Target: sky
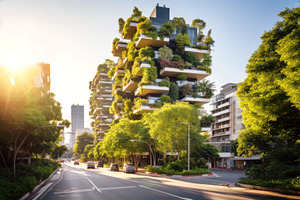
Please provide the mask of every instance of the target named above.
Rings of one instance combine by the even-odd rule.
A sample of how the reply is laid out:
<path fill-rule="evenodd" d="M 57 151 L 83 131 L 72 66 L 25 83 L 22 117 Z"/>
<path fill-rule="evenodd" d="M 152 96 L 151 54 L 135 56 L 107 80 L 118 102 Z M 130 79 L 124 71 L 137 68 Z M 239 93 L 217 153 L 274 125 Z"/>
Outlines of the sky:
<path fill-rule="evenodd" d="M 111 55 L 113 38 L 120 36 L 118 32 L 118 18 L 126 19 L 131 15 L 134 6 L 138 7 L 144 16 L 149 17 L 156 4 L 165 5 L 170 9 L 170 18 L 177 17 L 184 17 L 187 24 L 191 24 L 193 19 L 200 18 L 206 22 L 205 34 L 212 28 L 212 36 L 215 41 L 215 45 L 211 54 L 213 62 L 212 67 L 212 73 L 207 79 L 215 83 L 217 92 L 219 92 L 222 85 L 229 83 L 240 83 L 246 78 L 245 68 L 252 53 L 257 49 L 261 42 L 260 38 L 264 32 L 270 30 L 280 18 L 276 15 L 287 8 L 299 7 L 298 0 L 183 0 L 125 0 L 112 0 L 108 1 L 98 0 L 0 0 L 0 66 L 19 65 L 28 65 L 40 62 L 50 63 L 51 73 L 51 90 L 55 95 L 56 100 L 61 102 L 63 117 L 71 122 L 71 104 L 84 105 L 85 119 L 85 127 L 90 128 L 89 103 L 90 94 L 89 83 L 95 75 L 98 65 L 102 63 L 107 59 L 118 60 Z M 209 106 L 205 106 L 206 110 L 209 111 Z"/>

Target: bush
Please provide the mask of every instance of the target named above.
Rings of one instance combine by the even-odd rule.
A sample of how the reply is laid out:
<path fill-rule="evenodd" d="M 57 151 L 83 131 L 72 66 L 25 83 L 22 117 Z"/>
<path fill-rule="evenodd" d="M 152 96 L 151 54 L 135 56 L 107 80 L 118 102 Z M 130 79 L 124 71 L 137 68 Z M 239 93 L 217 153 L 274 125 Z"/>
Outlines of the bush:
<path fill-rule="evenodd" d="M 160 168 L 149 166 L 147 167 L 146 168 L 147 173 L 148 172 L 164 174 L 173 175 L 197 175 L 204 174 L 208 174 L 211 172 L 206 168 L 197 168 L 197 167 L 189 171 L 188 170 L 178 171 L 177 171 L 173 169 L 164 168 Z"/>
<path fill-rule="evenodd" d="M 38 168 L 35 172 L 35 177 L 39 180 L 43 180 L 47 178 L 52 174 L 53 170 L 54 169 L 50 166 L 47 166 L 43 167 L 38 167 Z"/>
<path fill-rule="evenodd" d="M 254 165 L 254 166 L 245 170 L 245 174 L 248 178 L 252 179 L 256 179 L 260 177 L 262 174 L 262 166 L 260 165 Z"/>

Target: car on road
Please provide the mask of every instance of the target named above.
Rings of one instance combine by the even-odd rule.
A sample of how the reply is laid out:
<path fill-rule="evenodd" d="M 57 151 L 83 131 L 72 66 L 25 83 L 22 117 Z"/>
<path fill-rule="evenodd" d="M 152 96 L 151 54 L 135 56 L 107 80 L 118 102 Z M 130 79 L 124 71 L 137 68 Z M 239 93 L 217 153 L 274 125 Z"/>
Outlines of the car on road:
<path fill-rule="evenodd" d="M 91 168 L 94 169 L 95 169 L 95 163 L 91 161 L 90 160 L 87 164 L 87 169 Z"/>
<path fill-rule="evenodd" d="M 74 165 L 79 165 L 79 161 L 74 161 Z"/>
<path fill-rule="evenodd" d="M 103 159 L 102 161 L 98 161 L 97 163 L 97 167 L 103 167 L 104 163 Z"/>
<path fill-rule="evenodd" d="M 124 173 L 135 173 L 135 169 L 133 164 L 131 163 L 125 163 L 123 167 L 123 168 Z"/>
<path fill-rule="evenodd" d="M 116 163 L 112 163 L 110 166 L 109 170 L 112 171 L 119 171 L 119 165 Z"/>

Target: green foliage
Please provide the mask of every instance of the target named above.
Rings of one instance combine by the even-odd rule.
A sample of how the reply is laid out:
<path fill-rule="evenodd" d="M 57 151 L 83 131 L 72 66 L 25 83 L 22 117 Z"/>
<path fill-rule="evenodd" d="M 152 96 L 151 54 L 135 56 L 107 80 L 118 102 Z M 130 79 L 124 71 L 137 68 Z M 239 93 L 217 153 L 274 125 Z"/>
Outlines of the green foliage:
<path fill-rule="evenodd" d="M 177 75 L 177 80 L 182 81 L 186 80 L 187 78 L 188 77 L 184 74 L 181 74 Z"/>
<path fill-rule="evenodd" d="M 190 63 L 194 63 L 196 59 L 196 56 L 194 52 L 185 52 L 184 57 L 185 61 L 189 62 Z"/>
<path fill-rule="evenodd" d="M 162 79 L 158 84 L 161 88 L 163 86 L 170 87 L 170 81 L 166 79 Z"/>
<path fill-rule="evenodd" d="M 300 7 L 292 9 L 287 9 L 279 14 L 284 19 L 276 23 L 272 30 L 265 32 L 262 38 L 262 43 L 249 60 L 247 67 L 248 77 L 239 85 L 237 94 L 240 100 L 240 105 L 243 111 L 243 122 L 247 128 L 240 132 L 238 140 L 239 145 L 238 149 L 238 153 L 247 156 L 253 155 L 254 153 L 259 152 L 267 160 L 261 168 L 265 169 L 265 176 L 275 177 L 284 177 L 297 176 L 298 172 L 295 167 L 299 168 L 300 150 L 299 146 L 300 118 L 297 97 L 292 95 L 299 95 L 299 64 L 299 44 L 296 44 L 299 39 L 299 29 L 298 20 L 300 16 Z"/>
<path fill-rule="evenodd" d="M 147 33 L 149 28 L 150 28 L 151 22 L 148 18 L 138 24 L 137 27 L 137 31 L 141 33 Z"/>
<path fill-rule="evenodd" d="M 53 152 L 52 150 L 51 157 L 55 159 L 56 159 L 61 156 L 67 151 L 68 151 L 68 149 L 65 145 L 61 145 L 55 144 L 54 147 Z"/>
<path fill-rule="evenodd" d="M 123 113 L 125 117 L 130 119 L 132 116 L 132 108 L 133 104 L 131 100 L 129 99 L 124 99 L 123 101 L 124 109 L 124 113 Z"/>
<path fill-rule="evenodd" d="M 291 190 L 300 191 L 300 178 L 298 175 L 298 177 L 291 179 L 278 179 L 274 180 L 256 179 L 245 178 L 239 179 L 239 181 L 237 182 L 244 184 L 252 185 L 264 187 L 275 188 L 287 190 Z"/>
<path fill-rule="evenodd" d="M 141 59 L 145 58 L 149 59 L 153 59 L 155 56 L 155 54 L 153 48 L 149 46 L 148 46 L 144 48 L 141 48 L 139 52 L 139 56 Z"/>
<path fill-rule="evenodd" d="M 159 31 L 159 35 L 165 36 L 170 38 L 175 29 L 174 24 L 170 22 L 168 22 L 164 24 L 160 27 Z"/>
<path fill-rule="evenodd" d="M 128 54 L 127 52 L 128 56 L 128 61 L 134 62 L 136 57 L 138 56 L 139 50 L 137 50 L 135 46 L 135 42 L 134 41 L 130 41 L 127 48 L 128 48 Z"/>
<path fill-rule="evenodd" d="M 174 17 L 172 21 L 173 26 L 176 30 L 177 35 L 178 34 L 181 33 L 182 35 L 187 34 L 187 27 L 185 21 L 185 19 L 184 18 L 180 18 Z"/>
<path fill-rule="evenodd" d="M 135 108 L 137 109 L 141 108 L 142 104 L 149 102 L 146 100 L 148 99 L 145 99 L 135 98 L 134 101 Z"/>
<path fill-rule="evenodd" d="M 119 38 L 114 38 L 113 43 L 113 48 L 117 49 L 118 46 L 117 46 L 120 40 Z"/>
<path fill-rule="evenodd" d="M 119 18 L 118 20 L 119 28 L 119 33 L 122 33 L 123 31 L 124 26 L 125 22 L 123 18 Z"/>
<path fill-rule="evenodd" d="M 200 126 L 203 127 L 210 127 L 212 123 L 216 122 L 215 121 L 214 117 L 211 115 L 207 115 L 205 116 L 201 116 L 200 122 Z"/>
<path fill-rule="evenodd" d="M 206 23 L 203 20 L 199 19 L 194 19 L 191 26 L 197 28 L 197 33 L 198 31 L 197 38 L 197 42 L 202 42 L 202 41 L 204 37 L 202 30 L 206 27 Z"/>
<path fill-rule="evenodd" d="M 159 57 L 160 59 L 165 58 L 169 59 L 167 60 L 172 60 L 173 56 L 173 52 L 172 49 L 169 48 L 165 46 L 160 48 L 159 49 Z"/>
<path fill-rule="evenodd" d="M 127 17 L 125 24 L 123 28 L 123 34 L 127 34 L 129 29 L 130 24 L 132 20 L 132 19 L 130 16 L 128 19 Z"/>
<path fill-rule="evenodd" d="M 138 19 L 142 17 L 142 12 L 136 7 L 134 7 L 133 12 L 134 13 L 130 16 L 133 17 L 131 18 Z"/>
<path fill-rule="evenodd" d="M 181 86 L 179 90 L 180 94 L 180 98 L 182 98 L 186 96 L 187 95 L 192 95 L 194 91 L 191 85 L 192 84 L 188 84 Z"/>
<path fill-rule="evenodd" d="M 150 128 L 149 132 L 151 136 L 157 138 L 156 146 L 158 150 L 164 152 L 172 151 L 177 151 L 179 156 L 182 150 L 186 150 L 187 139 L 186 134 L 181 133 L 187 133 L 187 126 L 183 126 L 180 122 L 188 122 L 191 126 L 191 135 L 198 133 L 199 129 L 199 122 L 198 113 L 196 109 L 191 105 L 187 103 L 179 102 L 181 103 L 172 104 L 166 103 L 160 110 L 156 110 L 152 113 L 147 113 L 144 117 L 145 122 Z"/>
<path fill-rule="evenodd" d="M 189 171 L 188 170 L 178 171 L 177 171 L 173 169 L 159 168 L 153 167 L 149 165 L 149 166 L 146 167 L 146 171 L 149 172 L 162 174 L 175 175 L 195 175 L 208 174 L 211 172 L 206 168 L 195 168 Z"/>
<path fill-rule="evenodd" d="M 170 84 L 169 95 L 172 101 L 173 102 L 177 101 L 179 98 L 179 90 L 178 86 L 174 83 L 173 82 Z"/>
<path fill-rule="evenodd" d="M 158 34 L 154 32 L 149 32 L 145 33 L 146 36 L 152 38 L 153 40 L 157 40 Z"/>
<path fill-rule="evenodd" d="M 177 54 L 175 54 L 172 59 L 172 61 L 178 61 L 182 60 L 181 56 Z"/>
<path fill-rule="evenodd" d="M 83 132 L 83 133 L 77 136 L 76 143 L 74 146 L 73 151 L 75 154 L 76 155 L 78 156 L 84 153 L 84 148 L 85 150 L 86 145 L 91 144 L 93 144 L 94 136 L 93 134 L 90 134 L 86 132 Z"/>
<path fill-rule="evenodd" d="M 209 80 L 202 79 L 204 80 L 198 82 L 198 84 L 197 89 L 201 96 L 207 98 L 212 98 L 210 97 L 214 96 L 214 94 L 215 88 L 214 90 L 215 85 L 214 82 L 210 82 Z"/>
<path fill-rule="evenodd" d="M 143 72 L 143 76 L 141 82 L 143 83 L 147 83 L 154 82 L 157 77 L 157 68 L 154 66 L 149 67 L 151 68 L 145 68 Z"/>
<path fill-rule="evenodd" d="M 150 32 L 156 32 L 157 30 L 157 28 L 156 27 L 151 25 L 148 30 Z"/>
<path fill-rule="evenodd" d="M 160 98 L 161 102 L 166 103 L 167 103 L 171 102 L 171 98 L 167 95 L 162 95 Z"/>
<path fill-rule="evenodd" d="M 175 40 L 176 42 L 176 44 L 179 50 L 181 50 L 181 52 L 185 52 L 184 51 L 185 46 L 191 46 L 191 41 L 189 37 L 188 38 L 188 34 L 183 34 L 185 35 L 178 34 L 180 35 L 177 35 Z"/>

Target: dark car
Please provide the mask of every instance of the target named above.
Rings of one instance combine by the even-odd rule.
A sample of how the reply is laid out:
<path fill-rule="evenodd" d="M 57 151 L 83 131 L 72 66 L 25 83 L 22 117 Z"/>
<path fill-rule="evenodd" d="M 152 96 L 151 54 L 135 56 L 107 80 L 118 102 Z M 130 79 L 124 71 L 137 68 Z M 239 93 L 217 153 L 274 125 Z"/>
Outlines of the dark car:
<path fill-rule="evenodd" d="M 103 167 L 104 163 L 104 161 L 98 161 L 97 163 L 97 167 Z"/>
<path fill-rule="evenodd" d="M 87 164 L 87 169 L 91 168 L 94 169 L 95 169 L 95 165 L 94 162 L 89 161 Z"/>
<path fill-rule="evenodd" d="M 135 169 L 133 164 L 129 163 L 125 164 L 124 163 L 123 169 L 124 173 L 135 173 Z"/>
<path fill-rule="evenodd" d="M 109 170 L 112 171 L 119 171 L 119 165 L 115 163 L 112 163 L 110 166 Z"/>
<path fill-rule="evenodd" d="M 74 161 L 74 165 L 79 165 L 79 161 Z"/>

